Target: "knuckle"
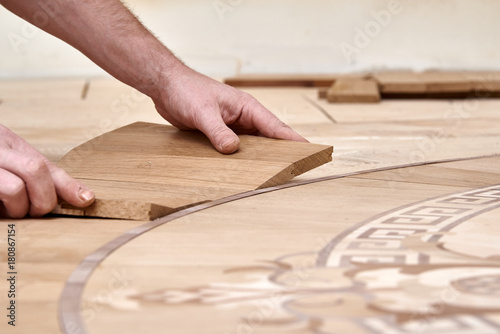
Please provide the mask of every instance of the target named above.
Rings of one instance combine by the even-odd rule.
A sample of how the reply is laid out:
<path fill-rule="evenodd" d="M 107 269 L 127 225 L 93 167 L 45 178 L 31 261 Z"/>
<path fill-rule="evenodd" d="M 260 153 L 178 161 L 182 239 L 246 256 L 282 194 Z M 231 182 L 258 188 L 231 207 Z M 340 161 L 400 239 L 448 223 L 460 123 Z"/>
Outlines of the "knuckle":
<path fill-rule="evenodd" d="M 212 135 L 217 138 L 223 135 L 226 131 L 226 127 L 221 125 L 215 125 L 211 130 Z"/>
<path fill-rule="evenodd" d="M 218 108 L 214 101 L 201 101 L 194 106 L 191 110 L 190 114 L 191 120 L 195 126 L 199 129 L 211 124 L 205 124 L 213 117 L 210 117 Z"/>
<path fill-rule="evenodd" d="M 40 159 L 31 159 L 26 162 L 25 171 L 26 174 L 31 177 L 39 177 L 48 172 L 48 169 L 44 161 Z"/>
<path fill-rule="evenodd" d="M 2 192 L 2 200 L 4 208 L 4 215 L 10 218 L 15 219 L 19 219 L 25 217 L 28 212 L 28 207 L 24 208 L 23 200 L 23 196 L 25 196 L 26 188 L 25 183 L 20 179 L 12 179 L 2 185 L 1 194 Z"/>
<path fill-rule="evenodd" d="M 250 94 L 246 92 L 243 91 L 239 91 L 236 93 L 240 96 L 236 96 L 240 99 L 248 103 L 248 102 L 252 102 L 256 101 L 254 97 Z"/>
<path fill-rule="evenodd" d="M 257 108 L 261 106 L 259 102 L 251 95 L 247 93 L 243 92 L 243 95 L 241 99 L 240 98 L 240 102 L 249 108 Z"/>
<path fill-rule="evenodd" d="M 16 179 L 16 180 L 9 181 L 7 184 L 3 185 L 3 190 L 8 198 L 17 198 L 22 192 L 26 191 L 25 183 L 20 179 Z"/>

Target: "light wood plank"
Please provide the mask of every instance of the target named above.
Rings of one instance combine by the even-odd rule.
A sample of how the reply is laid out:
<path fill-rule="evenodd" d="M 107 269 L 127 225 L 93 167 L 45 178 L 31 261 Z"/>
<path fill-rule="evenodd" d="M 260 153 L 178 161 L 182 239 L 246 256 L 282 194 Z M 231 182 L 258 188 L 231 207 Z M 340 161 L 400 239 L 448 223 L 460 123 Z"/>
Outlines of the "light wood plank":
<path fill-rule="evenodd" d="M 380 96 L 377 82 L 373 80 L 355 79 L 338 79 L 327 92 L 327 98 L 328 102 L 334 103 L 351 102 L 363 103 L 380 102 Z"/>
<path fill-rule="evenodd" d="M 433 71 L 429 71 L 418 74 L 421 78 L 421 80 L 425 83 L 426 87 L 427 94 L 441 94 L 452 93 L 466 95 L 472 90 L 472 83 L 460 72 Z"/>
<path fill-rule="evenodd" d="M 468 97 L 485 98 L 498 97 L 500 93 L 500 73 L 493 71 L 431 71 L 421 72 L 399 71 L 391 71 L 387 72 L 378 72 L 371 75 L 379 83 L 381 92 L 385 98 L 406 98 L 410 97 L 429 98 L 463 98 Z"/>
<path fill-rule="evenodd" d="M 473 96 L 480 98 L 500 97 L 500 72 L 494 71 L 464 71 L 463 74 L 471 83 Z"/>
<path fill-rule="evenodd" d="M 74 177 L 91 187 L 96 194 L 97 202 L 85 209 L 75 208 L 63 202 L 53 213 L 62 214 L 144 220 L 157 218 L 164 215 L 201 202 L 212 200 L 242 192 L 286 183 L 296 176 L 330 161 L 334 148 L 329 146 L 278 140 L 246 135 L 240 137 L 241 144 L 239 151 L 230 155 L 224 155 L 216 151 L 204 135 L 197 132 L 183 132 L 169 126 L 149 123 L 135 123 L 96 138 L 74 149 L 57 164 Z M 161 187 L 170 188 L 168 192 L 162 191 Z"/>
<path fill-rule="evenodd" d="M 380 89 L 381 94 L 424 94 L 428 91 L 425 83 L 422 79 L 417 73 L 409 71 L 393 71 L 391 72 L 380 72 L 372 74 L 372 77 L 379 83 Z"/>
<path fill-rule="evenodd" d="M 296 75 L 272 74 L 250 75 L 242 75 L 235 77 L 223 79 L 225 83 L 234 87 L 330 87 L 338 78 L 363 78 L 369 74 L 366 73 L 355 73 L 351 74 L 302 74 Z"/>

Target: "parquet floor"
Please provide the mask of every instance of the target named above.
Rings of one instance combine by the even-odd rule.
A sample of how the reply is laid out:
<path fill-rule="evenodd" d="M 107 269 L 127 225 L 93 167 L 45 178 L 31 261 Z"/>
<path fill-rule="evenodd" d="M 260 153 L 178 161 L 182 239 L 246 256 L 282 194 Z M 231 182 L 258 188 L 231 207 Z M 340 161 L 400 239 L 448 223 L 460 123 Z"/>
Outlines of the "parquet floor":
<path fill-rule="evenodd" d="M 328 104 L 318 99 L 314 88 L 254 88 L 246 90 L 311 142 L 336 146 L 333 162 L 304 174 L 285 186 L 243 194 L 188 209 L 152 222 L 56 217 L 0 222 L 0 307 L 2 311 L 1 333 L 230 333 L 495 333 L 500 329 L 500 156 L 500 100 L 469 98 L 465 100 L 397 100 L 371 104 Z M 118 82 L 106 79 L 76 80 L 0 81 L 0 122 L 20 134 L 54 162 L 73 147 L 109 130 L 137 121 L 164 123 L 146 98 Z M 10 224 L 16 224 L 16 327 L 8 326 L 7 237 Z"/>

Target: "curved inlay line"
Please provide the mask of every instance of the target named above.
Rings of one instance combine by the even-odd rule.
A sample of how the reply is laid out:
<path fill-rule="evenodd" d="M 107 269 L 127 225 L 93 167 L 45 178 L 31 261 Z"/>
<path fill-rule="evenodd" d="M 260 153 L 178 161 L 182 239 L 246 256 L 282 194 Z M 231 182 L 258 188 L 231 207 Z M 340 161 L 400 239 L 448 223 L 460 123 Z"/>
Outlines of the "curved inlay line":
<path fill-rule="evenodd" d="M 428 162 L 420 162 L 367 170 L 337 175 L 328 176 L 281 185 L 247 192 L 231 196 L 185 209 L 134 228 L 126 232 L 102 246 L 85 258 L 72 273 L 66 282 L 59 301 L 59 322 L 62 332 L 66 334 L 84 334 L 88 333 L 80 312 L 80 308 L 81 300 L 86 283 L 99 264 L 105 260 L 109 255 L 122 246 L 141 235 L 169 222 L 196 212 L 237 200 L 261 194 L 298 186 L 363 174 L 424 165 L 477 159 L 500 156 L 497 154 L 494 155 L 455 159 L 447 159 Z M 349 232 L 340 235 L 332 241 L 345 237 Z M 330 251 L 334 246 L 330 245 Z"/>

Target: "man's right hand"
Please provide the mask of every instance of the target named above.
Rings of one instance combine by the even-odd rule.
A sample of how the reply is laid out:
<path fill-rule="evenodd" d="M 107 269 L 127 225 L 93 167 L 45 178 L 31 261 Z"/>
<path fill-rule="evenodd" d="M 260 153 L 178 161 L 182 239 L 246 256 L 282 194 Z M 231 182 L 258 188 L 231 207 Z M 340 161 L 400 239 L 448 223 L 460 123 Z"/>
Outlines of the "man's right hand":
<path fill-rule="evenodd" d="M 42 216 L 52 211 L 57 204 L 58 196 L 69 204 L 79 207 L 85 207 L 93 203 L 95 197 L 93 192 L 85 186 L 72 178 L 64 171 L 49 161 L 24 140 L 4 126 L 0 124 L 0 217 L 15 218 L 22 218 L 28 215 L 32 217 Z"/>

